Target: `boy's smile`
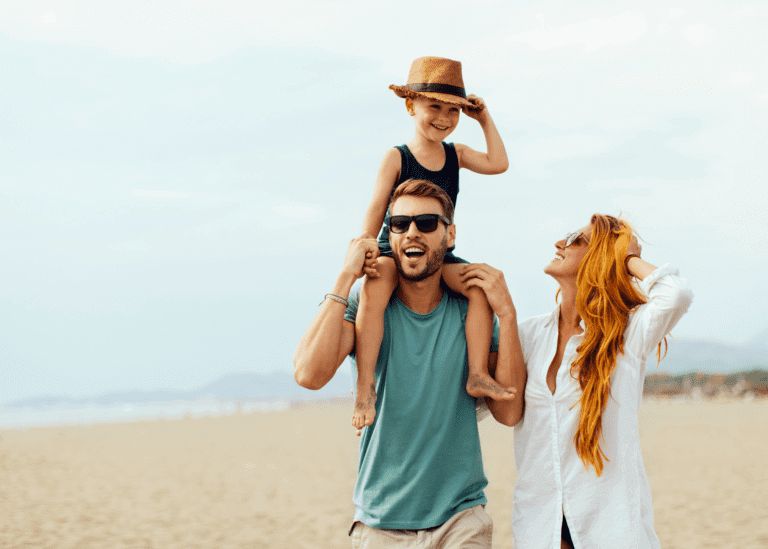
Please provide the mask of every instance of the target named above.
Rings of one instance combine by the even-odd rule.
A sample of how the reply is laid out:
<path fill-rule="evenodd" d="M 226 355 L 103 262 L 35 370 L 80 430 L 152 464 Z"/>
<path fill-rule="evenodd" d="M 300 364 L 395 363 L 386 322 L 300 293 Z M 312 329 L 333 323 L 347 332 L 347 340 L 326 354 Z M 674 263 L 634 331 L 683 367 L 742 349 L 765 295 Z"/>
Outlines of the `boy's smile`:
<path fill-rule="evenodd" d="M 417 132 L 430 141 L 442 141 L 454 130 L 458 123 L 461 110 L 457 105 L 442 102 L 422 97 L 416 97 L 412 101 L 409 111 L 413 117 Z"/>

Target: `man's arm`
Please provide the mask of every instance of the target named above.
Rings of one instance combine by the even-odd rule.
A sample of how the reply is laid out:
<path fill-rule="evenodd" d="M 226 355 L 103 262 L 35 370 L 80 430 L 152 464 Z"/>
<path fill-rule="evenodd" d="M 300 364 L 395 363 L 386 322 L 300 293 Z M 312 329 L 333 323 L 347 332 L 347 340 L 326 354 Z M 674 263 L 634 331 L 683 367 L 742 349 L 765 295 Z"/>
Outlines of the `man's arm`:
<path fill-rule="evenodd" d="M 507 426 L 513 426 L 522 418 L 524 409 L 524 395 L 527 373 L 518 333 L 516 311 L 502 272 L 485 264 L 472 264 L 466 266 L 462 274 L 462 280 L 469 286 L 476 286 L 482 288 L 490 304 L 499 321 L 499 344 L 497 353 L 491 353 L 489 360 L 489 372 L 499 384 L 505 387 L 514 387 L 516 391 L 515 397 L 512 401 L 486 399 L 489 409 L 496 420 Z"/>
<path fill-rule="evenodd" d="M 345 305 L 327 297 L 305 332 L 294 354 L 295 378 L 298 384 L 306 388 L 314 390 L 320 389 L 331 380 L 346 356 L 354 349 L 355 339 L 354 324 L 344 321 Z M 331 293 L 347 300 L 353 283 L 364 274 L 375 272 L 374 267 L 378 253 L 378 246 L 374 239 L 357 238 L 351 241 L 346 256 L 344 266 L 338 277 Z"/>

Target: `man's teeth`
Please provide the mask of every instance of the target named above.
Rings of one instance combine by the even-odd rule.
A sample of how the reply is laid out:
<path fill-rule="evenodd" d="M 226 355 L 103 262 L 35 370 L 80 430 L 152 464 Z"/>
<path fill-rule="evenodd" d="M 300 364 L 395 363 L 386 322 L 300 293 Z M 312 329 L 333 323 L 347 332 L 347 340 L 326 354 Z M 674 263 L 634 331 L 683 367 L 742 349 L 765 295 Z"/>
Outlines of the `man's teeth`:
<path fill-rule="evenodd" d="M 440 130 L 444 130 L 448 128 L 446 127 L 444 127 L 432 124 L 434 125 L 432 126 Z"/>
<path fill-rule="evenodd" d="M 406 249 L 405 249 L 404 253 L 408 256 L 415 255 L 422 255 L 425 253 L 424 250 L 418 249 L 420 248 L 411 247 Z"/>
<path fill-rule="evenodd" d="M 561 260 L 561 262 L 564 258 L 560 256 L 556 256 L 555 255 L 554 260 Z"/>

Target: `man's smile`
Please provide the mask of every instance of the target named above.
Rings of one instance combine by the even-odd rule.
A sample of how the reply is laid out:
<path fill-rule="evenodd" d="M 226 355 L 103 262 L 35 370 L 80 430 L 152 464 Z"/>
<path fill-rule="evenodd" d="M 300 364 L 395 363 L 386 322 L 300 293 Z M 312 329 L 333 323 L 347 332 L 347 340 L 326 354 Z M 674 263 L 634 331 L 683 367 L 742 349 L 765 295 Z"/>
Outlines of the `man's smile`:
<path fill-rule="evenodd" d="M 417 258 L 422 256 L 425 254 L 425 250 L 415 246 L 409 246 L 404 250 L 404 254 L 409 258 Z"/>

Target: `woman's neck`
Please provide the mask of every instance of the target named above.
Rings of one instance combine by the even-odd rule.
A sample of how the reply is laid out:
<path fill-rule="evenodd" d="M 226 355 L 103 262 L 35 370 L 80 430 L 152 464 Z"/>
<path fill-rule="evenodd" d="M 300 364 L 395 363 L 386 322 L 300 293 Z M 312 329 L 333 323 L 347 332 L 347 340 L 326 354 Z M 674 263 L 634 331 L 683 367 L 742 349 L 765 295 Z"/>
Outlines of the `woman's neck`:
<path fill-rule="evenodd" d="M 560 326 L 569 329 L 580 329 L 581 318 L 576 307 L 576 295 L 577 289 L 575 283 L 571 284 L 561 283 L 560 290 L 561 299 L 560 306 L 560 313 L 559 318 Z"/>

